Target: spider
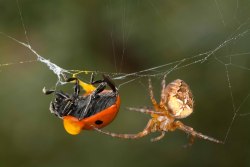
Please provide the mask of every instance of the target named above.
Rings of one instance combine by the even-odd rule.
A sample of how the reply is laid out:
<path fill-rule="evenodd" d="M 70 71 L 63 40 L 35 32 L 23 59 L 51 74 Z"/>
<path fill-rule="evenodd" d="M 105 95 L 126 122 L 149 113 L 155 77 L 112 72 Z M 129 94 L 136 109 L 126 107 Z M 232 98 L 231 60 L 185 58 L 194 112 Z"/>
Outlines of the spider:
<path fill-rule="evenodd" d="M 111 123 L 116 116 L 119 110 L 120 104 L 120 97 L 118 93 L 118 90 L 113 82 L 109 77 L 110 76 L 103 75 L 103 80 L 94 81 L 94 77 L 92 73 L 90 84 L 88 84 L 80 80 L 73 75 L 73 78 L 67 79 L 67 82 L 75 82 L 74 93 L 72 94 L 65 93 L 61 91 L 43 89 L 44 94 L 48 95 L 52 93 L 56 94 L 55 95 L 55 99 L 50 103 L 50 111 L 57 116 L 63 120 L 65 129 L 69 134 L 76 135 L 80 133 L 82 129 L 88 130 L 92 130 L 94 126 L 94 128 L 101 128 Z M 86 93 L 84 95 L 80 95 L 80 86 L 84 89 Z M 112 89 L 108 90 L 105 89 L 107 85 Z M 100 85 L 96 88 L 92 85 L 98 84 Z"/>
<path fill-rule="evenodd" d="M 128 109 L 133 110 L 148 114 L 151 114 L 151 118 L 148 122 L 145 128 L 140 132 L 136 134 L 118 134 L 105 131 L 95 128 L 94 129 L 100 132 L 113 137 L 128 139 L 137 139 L 145 136 L 151 133 L 160 131 L 161 135 L 155 138 L 151 139 L 151 141 L 156 141 L 161 140 L 164 136 L 166 132 L 170 131 L 174 131 L 178 129 L 190 135 L 190 141 L 189 145 L 192 145 L 195 137 L 217 143 L 223 143 L 223 142 L 211 137 L 202 134 L 196 131 L 191 127 L 185 125 L 180 121 L 178 119 L 186 118 L 193 112 L 193 108 L 194 102 L 192 93 L 189 87 L 183 80 L 177 79 L 170 83 L 166 87 L 165 82 L 165 76 L 162 82 L 162 87 L 160 103 L 158 104 L 154 97 L 151 81 L 149 78 L 149 88 L 150 98 L 153 104 L 154 110 L 147 109 L 141 108 L 130 108 Z"/>

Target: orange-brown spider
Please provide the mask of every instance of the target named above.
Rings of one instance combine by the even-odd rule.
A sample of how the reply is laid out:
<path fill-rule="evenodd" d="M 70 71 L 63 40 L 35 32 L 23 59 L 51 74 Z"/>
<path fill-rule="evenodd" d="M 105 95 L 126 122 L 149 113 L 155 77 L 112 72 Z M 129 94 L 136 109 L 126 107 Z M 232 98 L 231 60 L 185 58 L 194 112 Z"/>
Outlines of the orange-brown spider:
<path fill-rule="evenodd" d="M 154 107 L 154 110 L 146 109 L 130 108 L 128 109 L 138 111 L 140 112 L 150 114 L 152 118 L 149 121 L 144 130 L 136 134 L 118 134 L 105 131 L 96 128 L 96 130 L 107 135 L 114 137 L 129 139 L 135 139 L 143 137 L 151 133 L 156 132 L 161 132 L 161 135 L 155 138 L 151 139 L 151 141 L 157 141 L 163 138 L 165 134 L 165 132 L 170 131 L 174 131 L 178 129 L 183 131 L 190 135 L 190 141 L 189 146 L 194 142 L 194 138 L 196 137 L 207 140 L 217 143 L 223 143 L 223 142 L 195 131 L 193 128 L 185 125 L 180 121 L 174 119 L 180 119 L 185 118 L 190 115 L 193 111 L 193 106 L 194 102 L 192 93 L 188 85 L 182 80 L 178 79 L 170 83 L 166 87 L 165 82 L 165 76 L 162 82 L 161 99 L 159 105 L 154 98 L 151 81 L 149 78 L 149 88 L 150 96 L 152 103 Z"/>

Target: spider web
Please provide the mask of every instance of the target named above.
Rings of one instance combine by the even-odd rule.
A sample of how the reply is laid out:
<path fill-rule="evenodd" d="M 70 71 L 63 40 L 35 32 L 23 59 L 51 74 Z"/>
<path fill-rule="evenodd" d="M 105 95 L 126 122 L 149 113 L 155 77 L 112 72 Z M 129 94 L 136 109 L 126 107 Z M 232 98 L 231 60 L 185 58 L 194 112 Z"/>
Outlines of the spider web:
<path fill-rule="evenodd" d="M 244 44 L 250 41 L 250 18 L 248 17 L 241 19 L 237 18 L 240 11 L 240 4 L 238 0 L 235 1 L 235 7 L 232 20 L 227 20 L 223 8 L 222 1 L 214 0 L 214 5 L 218 14 L 222 26 L 227 27 L 230 21 L 235 20 L 237 21 L 227 37 L 222 40 L 217 42 L 216 46 L 208 49 L 200 53 L 187 56 L 183 58 L 167 61 L 169 62 L 133 72 L 127 73 L 121 72 L 125 62 L 127 45 L 130 36 L 130 32 L 133 26 L 129 27 L 127 21 L 129 7 L 126 1 L 122 1 L 122 35 L 122 50 L 119 56 L 115 48 L 114 33 L 113 27 L 111 30 L 111 43 L 113 50 L 113 55 L 115 72 L 108 72 L 93 70 L 75 70 L 67 69 L 56 64 L 58 62 L 53 62 L 46 58 L 47 56 L 40 55 L 32 46 L 30 42 L 24 21 L 22 11 L 20 7 L 19 1 L 17 1 L 18 11 L 26 41 L 21 41 L 9 35 L 4 32 L 0 32 L 4 36 L 26 48 L 32 53 L 35 59 L 25 60 L 17 62 L 5 63 L 0 64 L 0 68 L 2 68 L 19 64 L 24 64 L 38 62 L 45 64 L 50 71 L 57 77 L 57 81 L 55 87 L 65 84 L 65 77 L 76 73 L 82 75 L 93 73 L 98 74 L 109 74 L 115 81 L 119 82 L 118 87 L 121 91 L 126 86 L 133 83 L 142 83 L 145 87 L 145 91 L 147 88 L 147 83 L 143 83 L 142 78 L 155 78 L 160 80 L 165 76 L 172 76 L 183 70 L 187 70 L 191 69 L 195 66 L 210 66 L 210 64 L 215 64 L 220 66 L 222 71 L 224 71 L 224 75 L 227 85 L 227 90 L 230 101 L 225 102 L 232 106 L 232 116 L 229 125 L 225 125 L 227 128 L 224 137 L 224 142 L 226 143 L 236 119 L 245 116 L 250 116 L 249 112 L 242 109 L 249 102 L 250 90 L 244 88 L 244 96 L 239 97 L 237 92 L 234 91 L 234 85 L 237 85 L 237 80 L 234 73 L 238 71 L 249 74 L 250 69 L 249 64 L 249 59 L 250 53 L 249 48 L 245 47 L 238 49 L 234 49 L 237 44 Z M 154 1 L 147 1 L 155 15 L 159 17 L 163 26 L 168 25 L 161 11 Z M 107 5 L 108 10 L 113 7 Z M 220 108 L 218 111 L 224 109 Z M 226 114 L 230 114 L 228 111 Z M 222 51 L 229 50 L 226 52 Z M 199 99 L 197 99 L 198 104 Z"/>

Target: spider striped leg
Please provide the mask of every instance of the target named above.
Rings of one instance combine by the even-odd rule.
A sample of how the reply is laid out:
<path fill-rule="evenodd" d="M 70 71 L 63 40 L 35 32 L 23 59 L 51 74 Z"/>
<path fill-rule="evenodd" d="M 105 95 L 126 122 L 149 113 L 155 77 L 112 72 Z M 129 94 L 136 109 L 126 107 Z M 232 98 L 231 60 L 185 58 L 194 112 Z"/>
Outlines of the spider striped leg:
<path fill-rule="evenodd" d="M 165 135 L 165 131 L 161 131 L 161 135 L 157 137 L 151 139 L 151 142 L 155 142 L 161 140 Z"/>
<path fill-rule="evenodd" d="M 190 137 L 189 135 L 189 142 L 186 144 L 182 146 L 185 148 L 191 147 L 194 143 L 195 137 L 191 135 Z"/>
<path fill-rule="evenodd" d="M 163 107 L 166 103 L 167 99 L 165 90 L 166 86 L 166 80 L 165 82 L 166 76 L 165 74 L 164 76 L 161 84 L 162 86 L 161 95 L 160 106 Z"/>
<path fill-rule="evenodd" d="M 149 109 L 143 108 L 137 108 L 129 107 L 127 108 L 131 111 L 135 111 L 140 112 L 146 114 L 153 114 L 162 115 L 166 115 L 162 112 L 157 112 Z"/>
<path fill-rule="evenodd" d="M 187 133 L 188 134 L 189 134 L 194 138 L 190 140 L 194 140 L 195 137 L 197 137 L 201 139 L 208 140 L 212 142 L 219 143 L 223 144 L 223 142 L 214 138 L 204 135 L 201 133 L 197 132 L 194 130 L 192 129 L 194 128 L 185 125 L 179 121 L 176 121 L 175 124 L 176 128 L 181 130 Z"/>
<path fill-rule="evenodd" d="M 154 97 L 152 85 L 150 77 L 148 81 L 149 83 L 149 92 L 151 101 L 155 109 L 158 111 L 160 110 L 160 108 L 156 101 Z"/>
<path fill-rule="evenodd" d="M 151 134 L 151 130 L 153 125 L 153 121 L 151 120 L 150 120 L 147 125 L 144 129 L 144 130 L 136 134 L 119 134 L 106 131 L 104 131 L 100 129 L 94 127 L 92 128 L 99 132 L 104 134 L 107 135 L 118 138 L 129 139 L 136 139 L 141 138 L 149 134 L 150 132 Z"/>

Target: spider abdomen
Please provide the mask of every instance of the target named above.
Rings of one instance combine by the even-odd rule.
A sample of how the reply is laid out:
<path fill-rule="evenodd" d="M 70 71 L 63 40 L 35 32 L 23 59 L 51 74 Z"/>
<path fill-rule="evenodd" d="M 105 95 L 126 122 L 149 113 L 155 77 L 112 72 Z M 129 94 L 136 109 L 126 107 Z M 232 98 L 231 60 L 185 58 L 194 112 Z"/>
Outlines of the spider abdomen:
<path fill-rule="evenodd" d="M 193 111 L 193 104 L 194 102 L 192 93 L 189 87 L 183 80 L 178 79 L 168 84 L 165 89 L 165 93 L 167 96 L 167 104 L 166 104 L 170 114 L 175 118 L 180 118 L 178 119 L 184 118 L 190 115 Z"/>

